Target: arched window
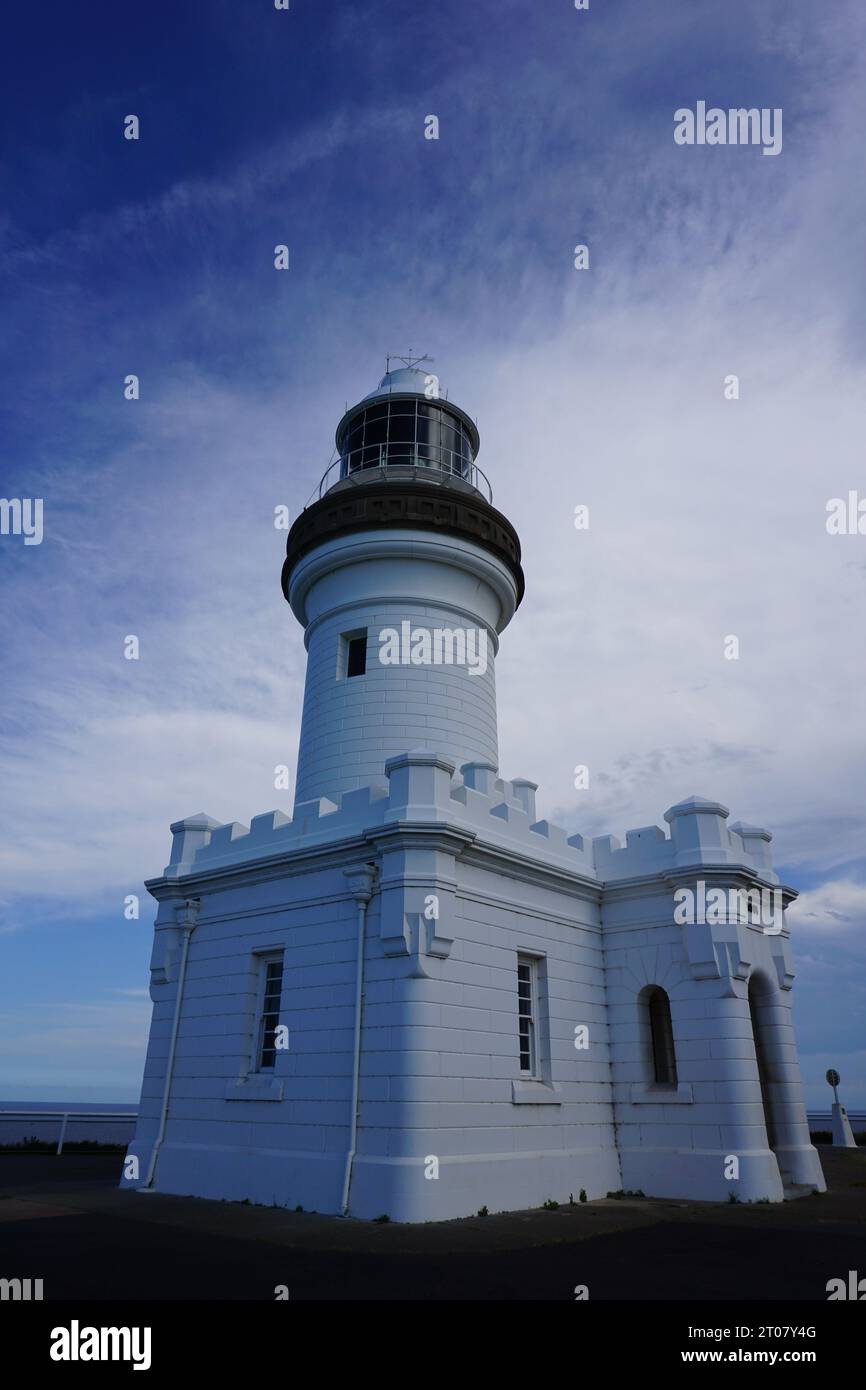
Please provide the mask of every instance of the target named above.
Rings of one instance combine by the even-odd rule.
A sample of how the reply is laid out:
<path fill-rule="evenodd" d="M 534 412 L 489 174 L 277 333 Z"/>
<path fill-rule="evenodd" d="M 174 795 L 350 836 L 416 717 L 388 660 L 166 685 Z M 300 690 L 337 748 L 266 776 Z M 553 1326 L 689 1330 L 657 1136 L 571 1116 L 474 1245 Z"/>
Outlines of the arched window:
<path fill-rule="evenodd" d="M 654 1084 L 662 1086 L 674 1087 L 678 1085 L 670 1003 L 667 993 L 659 987 L 653 987 L 646 996 L 651 1042 Z"/>

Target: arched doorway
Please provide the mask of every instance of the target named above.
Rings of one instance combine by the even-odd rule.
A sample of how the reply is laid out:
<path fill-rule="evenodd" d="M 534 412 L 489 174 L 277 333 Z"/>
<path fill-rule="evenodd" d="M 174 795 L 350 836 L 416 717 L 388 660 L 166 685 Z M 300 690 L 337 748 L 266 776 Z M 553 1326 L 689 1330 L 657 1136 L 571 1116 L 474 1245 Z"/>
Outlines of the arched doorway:
<path fill-rule="evenodd" d="M 774 1020 L 774 1002 L 771 984 L 761 975 L 753 973 L 749 981 L 748 998 L 753 1036 L 759 1076 L 768 1147 L 772 1150 L 776 1150 L 780 1136 L 780 1124 L 775 1089 L 776 1077 L 773 1057 L 774 1043 L 771 1031 Z"/>

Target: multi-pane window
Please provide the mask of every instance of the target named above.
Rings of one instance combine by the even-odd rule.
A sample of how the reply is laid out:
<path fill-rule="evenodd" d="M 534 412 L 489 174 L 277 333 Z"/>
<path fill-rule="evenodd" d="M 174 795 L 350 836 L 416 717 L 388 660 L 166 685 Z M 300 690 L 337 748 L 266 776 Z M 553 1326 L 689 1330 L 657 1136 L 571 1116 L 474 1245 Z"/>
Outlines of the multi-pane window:
<path fill-rule="evenodd" d="M 518 956 L 518 1023 L 520 1071 L 526 1075 L 535 1077 L 538 1073 L 537 1018 L 538 1009 L 537 962 L 534 958 L 526 956 Z"/>
<path fill-rule="evenodd" d="M 360 470 L 396 464 L 435 468 L 464 477 L 470 477 L 474 455 L 469 431 L 459 418 L 434 403 L 410 398 L 374 403 L 359 412 L 350 420 L 340 442 L 341 478 Z"/>
<path fill-rule="evenodd" d="M 264 977 L 258 1036 L 258 1070 L 274 1069 L 276 1056 L 276 1030 L 280 1021 L 279 1016 L 283 979 L 283 954 L 263 958 L 262 963 Z"/>

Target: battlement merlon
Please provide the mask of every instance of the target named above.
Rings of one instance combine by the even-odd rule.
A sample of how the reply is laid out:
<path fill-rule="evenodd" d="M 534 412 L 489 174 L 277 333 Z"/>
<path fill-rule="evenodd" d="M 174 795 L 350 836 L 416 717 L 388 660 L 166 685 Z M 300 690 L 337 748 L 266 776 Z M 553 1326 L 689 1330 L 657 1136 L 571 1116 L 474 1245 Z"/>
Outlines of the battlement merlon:
<path fill-rule="evenodd" d="M 670 828 L 669 837 L 656 825 L 627 832 L 625 847 L 612 836 L 597 837 L 593 842 L 595 868 L 598 876 L 604 883 L 662 871 L 667 873 L 692 867 L 733 867 L 741 865 L 769 884 L 779 884 L 779 879 L 773 868 L 769 846 L 773 836 L 767 830 L 740 822 L 727 826 L 729 811 L 723 804 L 693 795 L 666 811 L 664 817 Z"/>
<path fill-rule="evenodd" d="M 209 843 L 213 832 L 220 828 L 220 823 L 201 811 L 190 817 L 184 818 L 171 824 L 172 844 L 169 864 L 164 871 L 165 878 L 178 878 L 190 872 L 199 850 Z"/>

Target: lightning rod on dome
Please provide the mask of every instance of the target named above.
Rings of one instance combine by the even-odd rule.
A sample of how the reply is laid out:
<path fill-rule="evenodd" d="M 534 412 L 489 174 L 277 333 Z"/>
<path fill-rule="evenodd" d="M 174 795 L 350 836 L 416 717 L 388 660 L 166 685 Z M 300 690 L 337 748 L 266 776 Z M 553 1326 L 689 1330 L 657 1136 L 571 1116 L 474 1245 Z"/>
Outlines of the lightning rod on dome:
<path fill-rule="evenodd" d="M 396 360 L 402 363 L 406 367 L 410 369 L 415 368 L 421 363 L 432 363 L 436 360 L 431 356 L 427 354 L 419 356 L 414 356 L 410 348 L 406 355 L 391 353 L 386 353 L 386 375 L 390 373 L 390 364 L 391 360 Z"/>

